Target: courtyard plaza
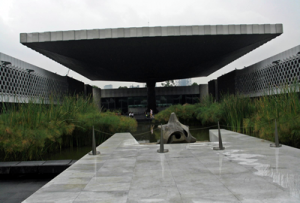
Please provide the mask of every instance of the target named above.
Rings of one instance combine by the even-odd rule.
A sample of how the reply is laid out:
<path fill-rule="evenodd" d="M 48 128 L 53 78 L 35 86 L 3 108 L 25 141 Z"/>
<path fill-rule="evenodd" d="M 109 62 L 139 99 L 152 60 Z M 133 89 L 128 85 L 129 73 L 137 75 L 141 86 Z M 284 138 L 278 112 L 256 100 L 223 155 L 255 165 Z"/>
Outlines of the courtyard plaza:
<path fill-rule="evenodd" d="M 213 150 L 213 147 L 218 146 L 218 142 L 200 142 L 184 144 L 166 144 L 164 149 L 169 149 L 169 153 L 157 153 L 158 145 L 143 145 L 138 143 L 130 133 L 119 133 L 115 134 L 96 149 L 102 153 L 98 155 L 86 155 L 26 199 L 23 203 L 44 202 L 62 202 L 66 203 L 77 202 L 86 202 L 93 203 L 100 202 L 127 203 L 154 202 L 186 203 L 199 202 L 247 202 L 252 203 L 287 202 L 292 203 L 300 202 L 300 162 L 299 158 L 300 150 L 284 145 L 278 148 L 270 147 L 271 142 L 246 135 L 226 130 L 221 130 L 222 139 L 225 150 Z M 211 141 L 217 140 L 217 130 L 210 130 L 210 137 Z"/>

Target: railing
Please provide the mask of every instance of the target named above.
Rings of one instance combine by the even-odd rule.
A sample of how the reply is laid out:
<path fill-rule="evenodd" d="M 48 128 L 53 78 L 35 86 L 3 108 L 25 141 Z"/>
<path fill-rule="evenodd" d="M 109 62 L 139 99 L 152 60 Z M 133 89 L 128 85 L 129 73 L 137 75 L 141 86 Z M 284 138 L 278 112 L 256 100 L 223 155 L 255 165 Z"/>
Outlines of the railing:
<path fill-rule="evenodd" d="M 213 147 L 213 150 L 225 150 L 225 147 L 223 146 L 221 133 L 219 121 L 218 123 L 219 124 L 206 127 L 193 129 L 190 129 L 190 131 L 197 130 L 206 129 L 218 126 L 218 137 L 219 147 Z M 102 133 L 108 136 L 112 136 L 113 134 L 94 129 L 94 127 L 93 125 L 92 132 L 92 151 L 88 154 L 92 155 L 96 155 L 100 154 L 100 152 L 96 150 L 95 131 Z M 160 148 L 156 151 L 159 153 L 165 153 L 170 151 L 168 149 L 164 149 L 163 132 L 163 127 L 162 123 L 160 126 L 161 130 L 160 141 Z M 283 145 L 279 144 L 279 143 L 277 127 L 276 118 L 275 120 L 275 144 L 270 144 L 270 147 L 280 147 Z M 137 134 L 134 135 L 136 136 L 141 135 L 149 133 L 149 131 L 145 131 L 145 132 Z M 221 125 L 221 126 L 230 127 L 232 126 L 229 126 Z M 157 129 L 158 129 L 158 127 L 154 129 L 153 130 L 153 131 Z"/>

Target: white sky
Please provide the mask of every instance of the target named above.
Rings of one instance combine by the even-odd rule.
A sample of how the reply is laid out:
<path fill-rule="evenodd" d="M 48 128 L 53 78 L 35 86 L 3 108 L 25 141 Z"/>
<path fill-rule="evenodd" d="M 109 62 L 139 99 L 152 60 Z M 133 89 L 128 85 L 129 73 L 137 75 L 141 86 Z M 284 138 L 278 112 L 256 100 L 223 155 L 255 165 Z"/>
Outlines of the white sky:
<path fill-rule="evenodd" d="M 19 34 L 24 33 L 67 30 L 93 29 L 126 27 L 159 26 L 198 25 L 235 24 L 269 24 L 282 23 L 284 31 L 282 35 L 276 38 L 235 61 L 218 71 L 207 77 L 193 78 L 191 82 L 205 83 L 235 69 L 240 69 L 255 63 L 300 44 L 300 0 L 179 0 L 77 0 L 0 0 L 0 52 L 1 52 L 24 61 L 61 75 L 66 75 L 68 69 L 52 60 L 26 47 L 19 43 Z M 120 86 L 129 86 L 133 84 L 143 86 L 143 84 L 130 82 L 92 81 L 70 70 L 69 76 L 89 84 L 101 87 L 108 84 L 112 84 L 114 89 Z"/>

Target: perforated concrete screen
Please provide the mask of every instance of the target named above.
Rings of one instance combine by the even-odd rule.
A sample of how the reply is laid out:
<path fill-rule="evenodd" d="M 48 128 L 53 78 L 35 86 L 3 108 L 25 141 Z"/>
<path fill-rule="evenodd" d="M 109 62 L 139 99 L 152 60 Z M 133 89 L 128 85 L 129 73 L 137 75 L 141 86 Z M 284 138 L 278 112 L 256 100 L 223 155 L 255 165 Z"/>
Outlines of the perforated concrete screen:
<path fill-rule="evenodd" d="M 45 97 L 49 97 L 52 92 L 52 94 L 61 93 L 67 93 L 67 84 L 63 82 L 58 81 L 49 78 L 43 77 L 33 73 L 29 73 L 28 71 L 13 66 L 5 67 L 1 67 L 0 74 L 0 89 L 1 93 L 7 94 L 11 96 L 24 96 Z"/>
<path fill-rule="evenodd" d="M 54 74 L 27 63 L 4 54 L 0 53 L 0 101 L 9 102 L 20 100 L 22 100 L 18 102 L 27 101 L 31 98 L 42 98 L 47 100 L 51 95 L 54 97 L 60 97 L 68 93 L 68 84 L 65 78 L 61 76 Z"/>
<path fill-rule="evenodd" d="M 258 94 L 268 93 L 269 90 L 273 91 L 274 89 L 283 85 L 290 85 L 296 82 L 300 82 L 300 55 L 297 50 L 300 49 L 300 46 L 298 46 L 286 52 L 290 52 L 293 51 L 292 55 L 289 55 L 283 52 L 283 57 L 279 55 L 270 59 L 267 59 L 265 63 L 263 62 L 250 66 L 245 69 L 238 71 L 236 76 L 235 81 L 236 92 L 242 93 L 246 95 L 251 94 L 254 96 L 258 96 Z"/>

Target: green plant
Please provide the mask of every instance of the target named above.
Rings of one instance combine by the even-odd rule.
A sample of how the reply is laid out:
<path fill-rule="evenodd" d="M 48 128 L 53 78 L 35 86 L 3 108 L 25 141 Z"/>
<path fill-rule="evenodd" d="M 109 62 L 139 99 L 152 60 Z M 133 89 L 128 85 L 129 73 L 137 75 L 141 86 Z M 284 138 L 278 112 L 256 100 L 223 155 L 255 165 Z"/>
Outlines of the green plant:
<path fill-rule="evenodd" d="M 137 128 L 136 120 L 117 115 L 111 112 L 102 113 L 94 103 L 90 99 L 82 96 L 73 96 L 66 96 L 62 98 L 52 96 L 48 101 L 41 98 L 34 99 L 30 99 L 28 103 L 19 103 L 10 105 L 6 105 L 2 101 L 2 107 L 3 111 L 0 117 L 0 155 L 3 160 L 38 160 L 43 154 L 59 150 L 63 147 L 81 146 L 91 141 L 90 131 L 93 125 L 97 129 L 112 134 L 116 132 L 133 131 Z"/>
<path fill-rule="evenodd" d="M 160 123 L 164 123 L 168 122 L 170 115 L 173 111 L 175 113 L 179 120 L 184 121 L 188 121 L 186 122 L 192 121 L 196 118 L 194 118 L 195 105 L 185 104 L 187 105 L 183 105 L 177 104 L 179 105 L 173 105 L 169 107 L 155 115 L 155 120 Z"/>
<path fill-rule="evenodd" d="M 237 95 L 224 95 L 221 101 L 222 116 L 224 120 L 228 127 L 237 132 L 242 132 L 244 120 L 246 118 L 250 118 L 250 117 L 253 113 L 255 111 L 255 107 L 251 101 L 249 97 L 245 97 L 239 94 L 235 94 Z"/>
<path fill-rule="evenodd" d="M 266 95 L 260 98 L 255 101 L 256 111 L 252 116 L 252 121 L 254 125 L 254 130 L 259 133 L 259 135 L 261 138 L 273 141 L 274 139 L 274 124 L 276 119 L 278 127 L 279 136 L 280 142 L 291 146 L 300 147 L 300 107 L 299 94 L 298 92 L 299 88 L 299 84 L 295 83 L 291 85 L 285 85 L 272 90 L 271 95 Z"/>
<path fill-rule="evenodd" d="M 222 119 L 222 114 L 221 116 L 222 111 L 221 110 L 221 104 L 214 101 L 212 96 L 211 95 L 204 98 L 201 103 L 194 105 L 196 106 L 195 113 L 197 119 L 201 121 L 202 125 L 208 125 L 215 124 Z"/>

